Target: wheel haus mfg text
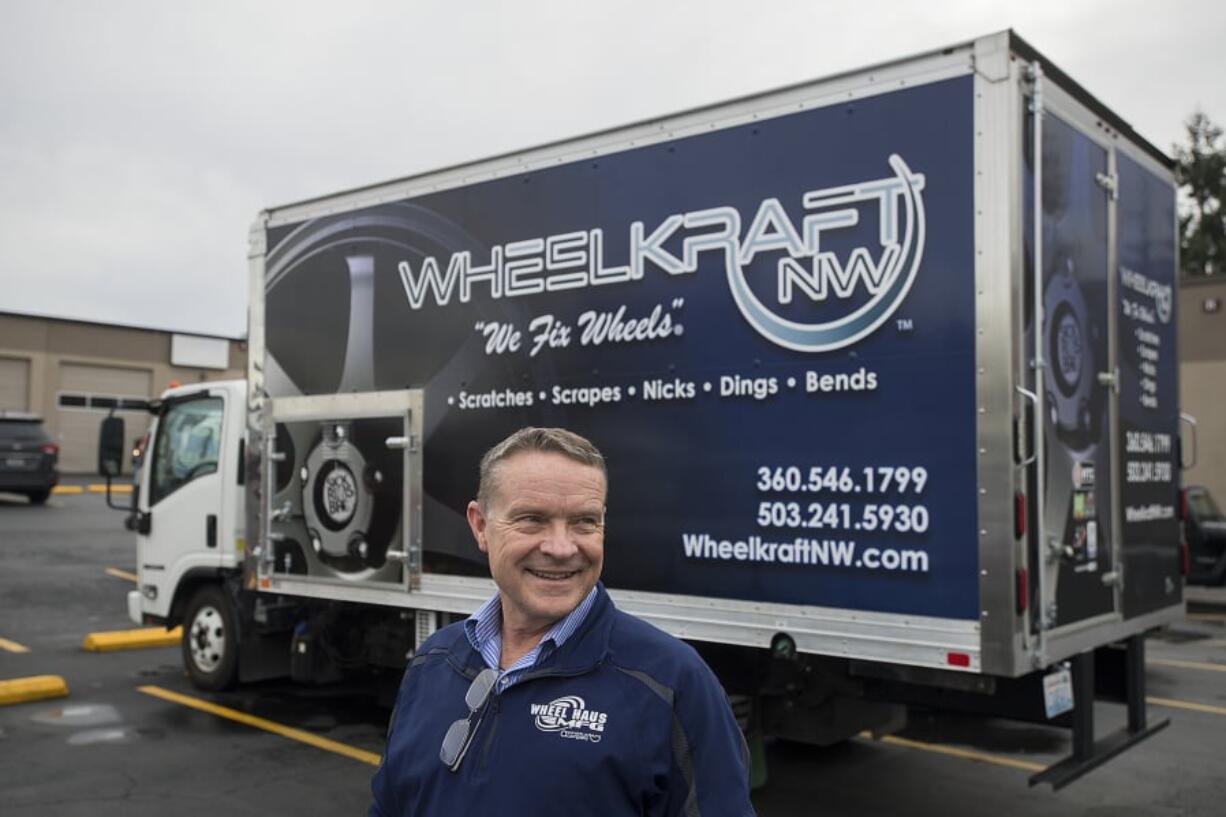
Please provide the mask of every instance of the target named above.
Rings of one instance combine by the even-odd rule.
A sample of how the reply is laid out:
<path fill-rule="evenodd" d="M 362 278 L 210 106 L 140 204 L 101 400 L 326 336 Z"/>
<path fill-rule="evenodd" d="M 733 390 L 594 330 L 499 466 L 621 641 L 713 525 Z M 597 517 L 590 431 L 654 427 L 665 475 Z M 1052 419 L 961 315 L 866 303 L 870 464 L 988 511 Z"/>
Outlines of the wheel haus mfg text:
<path fill-rule="evenodd" d="M 537 729 L 543 732 L 557 733 L 560 737 L 594 743 L 600 742 L 608 722 L 608 713 L 589 708 L 583 697 L 575 695 L 565 695 L 546 704 L 530 704 L 530 713 Z"/>
<path fill-rule="evenodd" d="M 926 176 L 914 173 L 897 153 L 887 159 L 895 175 L 863 182 L 807 191 L 800 199 L 807 214 L 795 225 L 778 198 L 763 198 L 745 230 L 741 212 L 731 205 L 671 214 L 649 231 L 644 221 L 634 221 L 629 228 L 627 265 L 610 267 L 604 265 L 605 230 L 596 228 L 510 242 L 491 248 L 488 265 L 475 266 L 471 251 L 454 252 L 443 266 L 437 257 L 427 256 L 416 267 L 406 259 L 397 264 L 408 306 L 417 311 L 431 298 L 437 306 L 471 302 L 475 286 L 482 286 L 493 300 L 644 280 L 648 263 L 673 276 L 696 273 L 701 253 L 722 254 L 729 288 L 741 314 L 756 331 L 775 344 L 798 351 L 819 352 L 848 346 L 875 330 L 898 308 L 914 281 L 923 253 L 926 222 L 922 194 Z M 804 324 L 782 317 L 749 287 L 744 268 L 767 252 L 785 254 L 777 260 L 774 294 L 778 306 L 791 304 L 799 291 L 812 302 L 848 301 L 863 288 L 869 299 L 831 321 Z M 822 249 L 822 235 L 835 230 L 854 230 L 861 225 L 860 205 L 875 204 L 879 213 L 875 245 L 856 245 L 843 262 L 834 252 Z M 680 238 L 680 258 L 665 247 L 673 238 Z"/>

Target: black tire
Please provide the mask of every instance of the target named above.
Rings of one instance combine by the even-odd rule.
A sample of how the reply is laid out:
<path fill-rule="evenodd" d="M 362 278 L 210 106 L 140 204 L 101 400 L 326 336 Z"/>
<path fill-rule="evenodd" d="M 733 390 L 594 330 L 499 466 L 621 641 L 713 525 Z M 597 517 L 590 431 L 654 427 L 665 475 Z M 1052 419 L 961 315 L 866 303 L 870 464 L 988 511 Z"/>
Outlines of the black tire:
<path fill-rule="evenodd" d="M 45 504 L 49 497 L 51 492 L 49 489 L 34 491 L 27 494 L 32 505 L 41 505 Z"/>
<path fill-rule="evenodd" d="M 197 590 L 188 605 L 184 619 L 181 647 L 183 661 L 194 686 L 204 691 L 221 691 L 233 687 L 237 679 L 238 661 L 238 632 L 236 624 L 237 617 L 231 599 L 219 585 L 206 585 Z"/>

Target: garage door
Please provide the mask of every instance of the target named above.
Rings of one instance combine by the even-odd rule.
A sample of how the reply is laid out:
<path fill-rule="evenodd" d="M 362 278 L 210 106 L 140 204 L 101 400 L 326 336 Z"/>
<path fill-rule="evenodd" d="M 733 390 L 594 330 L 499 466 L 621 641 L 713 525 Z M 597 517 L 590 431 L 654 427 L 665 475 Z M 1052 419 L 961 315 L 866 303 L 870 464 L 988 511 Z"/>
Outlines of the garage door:
<path fill-rule="evenodd" d="M 151 370 L 61 363 L 57 401 L 58 423 L 58 441 L 61 447 L 60 466 L 65 473 L 97 473 L 97 439 L 101 420 L 115 407 L 116 416 L 124 419 L 129 451 L 148 426 L 150 417 L 141 407 L 151 396 L 152 375 Z M 130 459 L 125 458 L 124 471 L 130 471 Z"/>
<path fill-rule="evenodd" d="M 4 357 L 0 357 L 0 410 L 29 411 L 29 377 L 30 365 L 29 360 Z"/>

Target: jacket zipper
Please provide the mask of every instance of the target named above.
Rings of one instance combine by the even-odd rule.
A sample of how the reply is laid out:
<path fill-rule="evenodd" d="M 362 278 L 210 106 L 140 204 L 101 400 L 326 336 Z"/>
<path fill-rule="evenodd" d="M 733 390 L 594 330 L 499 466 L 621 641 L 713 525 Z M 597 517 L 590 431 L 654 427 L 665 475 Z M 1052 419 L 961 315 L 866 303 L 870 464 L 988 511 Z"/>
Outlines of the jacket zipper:
<path fill-rule="evenodd" d="M 492 717 L 489 723 L 482 747 L 479 768 L 483 770 L 486 768 L 488 755 L 491 747 L 498 723 L 498 717 L 501 707 L 501 695 L 495 692 L 492 702 L 493 708 Z"/>

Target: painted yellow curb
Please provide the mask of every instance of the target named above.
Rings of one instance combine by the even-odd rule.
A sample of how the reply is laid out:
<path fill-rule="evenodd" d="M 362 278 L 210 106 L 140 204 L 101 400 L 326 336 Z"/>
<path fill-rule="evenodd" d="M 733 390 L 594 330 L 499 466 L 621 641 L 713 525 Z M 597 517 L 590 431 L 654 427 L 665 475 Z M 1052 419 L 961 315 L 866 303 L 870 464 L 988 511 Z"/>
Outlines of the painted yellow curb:
<path fill-rule="evenodd" d="M 96 652 L 105 652 L 156 647 L 173 646 L 180 643 L 182 635 L 181 626 L 169 631 L 159 627 L 153 627 L 121 631 L 100 632 L 88 634 L 83 641 L 82 647 L 85 651 Z"/>
<path fill-rule="evenodd" d="M 53 698 L 66 697 L 69 693 L 67 685 L 62 676 L 44 675 L 4 680 L 0 680 L 0 705 L 7 705 Z"/>
<path fill-rule="evenodd" d="M 59 485 L 50 489 L 53 495 L 81 495 L 86 493 L 95 494 L 106 494 L 106 484 L 90 484 L 88 485 Z M 112 484 L 111 489 L 112 494 L 132 494 L 134 485 L 128 483 Z"/>
<path fill-rule="evenodd" d="M 111 491 L 114 494 L 128 494 L 132 493 L 133 487 L 131 484 L 126 483 L 122 484 L 112 484 Z M 105 494 L 107 489 L 105 484 L 89 484 L 86 489 L 89 493 L 98 494 Z"/>

